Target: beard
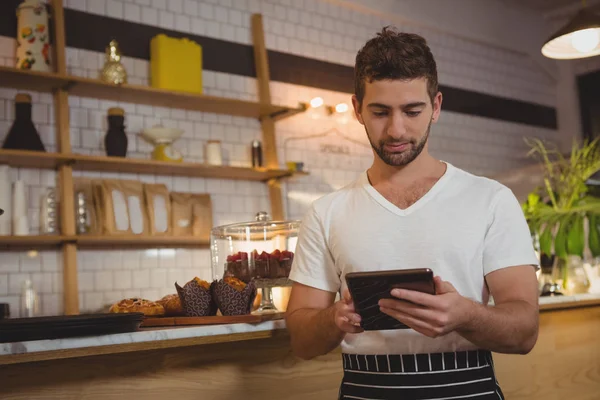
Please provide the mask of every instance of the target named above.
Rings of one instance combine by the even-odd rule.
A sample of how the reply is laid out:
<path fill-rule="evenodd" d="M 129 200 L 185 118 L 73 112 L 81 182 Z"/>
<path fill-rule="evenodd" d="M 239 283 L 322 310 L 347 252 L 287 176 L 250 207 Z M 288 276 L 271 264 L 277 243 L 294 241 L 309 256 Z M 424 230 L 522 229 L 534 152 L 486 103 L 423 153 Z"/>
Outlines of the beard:
<path fill-rule="evenodd" d="M 366 127 L 365 130 L 370 143 L 373 149 L 381 160 L 386 164 L 390 166 L 398 167 L 407 165 L 416 159 L 423 150 L 428 140 L 431 127 L 431 120 L 425 133 L 419 140 L 411 139 L 408 143 L 409 147 L 405 150 L 401 152 L 391 152 L 386 150 L 385 144 L 394 145 L 401 143 L 406 143 L 406 140 L 402 139 L 401 140 L 388 138 L 380 140 L 377 144 L 373 142 Z"/>

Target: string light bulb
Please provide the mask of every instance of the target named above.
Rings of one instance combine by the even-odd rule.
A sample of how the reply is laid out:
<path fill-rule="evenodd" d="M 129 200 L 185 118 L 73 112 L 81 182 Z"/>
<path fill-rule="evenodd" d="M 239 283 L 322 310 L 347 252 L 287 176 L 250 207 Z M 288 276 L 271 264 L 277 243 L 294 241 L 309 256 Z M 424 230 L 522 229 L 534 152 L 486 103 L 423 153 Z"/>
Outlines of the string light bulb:
<path fill-rule="evenodd" d="M 310 106 L 313 108 L 317 108 L 323 105 L 324 103 L 323 99 L 320 97 L 314 97 L 314 98 L 310 100 Z"/>
<path fill-rule="evenodd" d="M 349 108 L 347 104 L 345 103 L 340 103 L 335 106 L 335 111 L 338 113 L 342 113 L 347 112 Z"/>

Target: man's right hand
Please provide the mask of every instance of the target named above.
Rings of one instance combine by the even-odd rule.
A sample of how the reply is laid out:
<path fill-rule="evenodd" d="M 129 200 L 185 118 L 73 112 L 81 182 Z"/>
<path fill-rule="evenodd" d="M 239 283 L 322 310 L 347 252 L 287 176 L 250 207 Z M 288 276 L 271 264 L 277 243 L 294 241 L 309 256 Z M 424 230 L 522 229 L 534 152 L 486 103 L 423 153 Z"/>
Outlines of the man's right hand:
<path fill-rule="evenodd" d="M 291 339 L 291 344 L 294 354 L 303 359 L 308 360 L 321 355 L 327 354 L 338 347 L 348 333 L 358 333 L 364 331 L 360 326 L 360 316 L 356 313 L 349 291 L 343 291 L 341 300 L 336 303 L 336 293 L 315 288 L 294 282 L 286 313 L 286 323 Z"/>
<path fill-rule="evenodd" d="M 342 299 L 335 303 L 334 308 L 334 321 L 337 327 L 344 333 L 360 333 L 364 331 L 360 326 L 361 317 L 356 311 L 350 294 L 347 288 L 342 292 Z"/>

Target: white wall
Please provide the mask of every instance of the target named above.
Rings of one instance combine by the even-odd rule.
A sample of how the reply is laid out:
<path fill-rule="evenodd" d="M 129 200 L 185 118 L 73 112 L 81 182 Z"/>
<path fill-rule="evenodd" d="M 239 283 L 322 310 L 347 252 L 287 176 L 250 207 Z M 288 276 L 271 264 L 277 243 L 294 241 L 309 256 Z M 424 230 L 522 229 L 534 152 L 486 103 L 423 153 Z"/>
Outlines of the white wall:
<path fill-rule="evenodd" d="M 375 5 L 375 11 L 357 7 L 349 2 L 319 0 L 67 0 L 65 6 L 97 14 L 248 44 L 250 44 L 250 13 L 261 12 L 265 17 L 267 48 L 352 66 L 356 51 L 385 24 L 399 20 L 401 29 L 419 32 L 428 39 L 438 61 L 441 84 L 558 107 L 556 80 L 529 57 L 529 40 L 514 42 L 518 25 L 536 26 L 537 22 L 501 9 L 497 2 L 472 0 L 384 1 L 358 3 Z M 147 157 L 150 147 L 136 137 L 141 128 L 154 125 L 159 115 L 166 126 L 178 126 L 187 131 L 179 144 L 187 160 L 203 161 L 202 146 L 208 138 L 222 138 L 231 165 L 249 165 L 248 145 L 261 134 L 258 123 L 250 119 L 70 97 L 71 135 L 74 151 L 89 154 L 103 154 L 102 141 L 106 126 L 105 117 L 108 106 L 119 105 L 125 108 L 131 157 Z M 294 178 L 286 185 L 288 218 L 300 218 L 312 199 L 348 183 L 370 164 L 372 157 L 361 126 L 353 120 L 346 124 L 300 115 L 277 123 L 280 163 L 290 160 L 305 162 L 311 176 Z M 154 300 L 165 294 L 174 292 L 173 283 L 186 281 L 196 276 L 211 278 L 208 250 L 117 250 L 106 252 L 80 251 L 78 260 L 81 306 L 84 311 L 94 310 L 127 296 L 142 296 Z M 526 164 L 523 136 L 537 136 L 553 140 L 557 138 L 557 131 L 444 111 L 438 125 L 433 128 L 430 148 L 435 155 L 475 174 L 490 175 Z M 84 176 L 139 178 L 147 182 L 164 182 L 173 190 L 208 192 L 213 196 L 215 224 L 250 220 L 256 212 L 268 207 L 267 192 L 262 184 L 221 180 L 91 173 Z M 27 277 L 32 277 L 41 291 L 44 314 L 60 313 L 62 309 L 62 283 L 60 253 L 43 252 L 35 257 L 25 254 L 11 253 L 0 258 L 0 302 L 9 301 L 14 315 L 18 315 L 20 284 Z M 204 70 L 205 91 L 209 94 L 244 99 L 257 99 L 255 80 Z M 319 94 L 328 105 L 350 100 L 350 94 L 274 82 L 271 86 L 273 101 L 294 106 Z M 25 179 L 29 186 L 31 225 L 33 233 L 37 231 L 38 194 L 43 188 L 55 186 L 55 173 L 46 171 L 13 169 L 13 178 Z M 48 94 L 34 95 L 34 119 L 49 150 L 55 149 L 52 99 Z M 103 54 L 68 48 L 67 59 L 69 74 L 97 77 L 103 58 Z M 0 89 L 0 141 L 12 122 L 15 90 Z M 148 83 L 148 62 L 129 58 L 126 53 L 124 61 L 134 83 Z M 0 63 L 13 64 L 14 38 L 0 38 Z M 343 144 L 350 155 L 322 155 L 322 144 Z M 306 137 L 321 133 L 330 128 L 337 128 L 348 140 L 336 135 L 310 139 Z M 442 4 L 453 3 L 452 10 Z M 451 11 L 464 13 L 456 17 Z"/>
<path fill-rule="evenodd" d="M 456 1 L 436 0 L 373 0 L 341 0 L 339 4 L 350 3 L 386 16 L 392 20 L 403 20 L 412 25 L 419 25 L 430 30 L 435 30 L 478 41 L 516 51 L 529 53 L 536 49 L 539 41 L 545 39 L 549 28 L 546 21 L 533 11 L 509 5 L 500 0 L 460 0 Z"/>

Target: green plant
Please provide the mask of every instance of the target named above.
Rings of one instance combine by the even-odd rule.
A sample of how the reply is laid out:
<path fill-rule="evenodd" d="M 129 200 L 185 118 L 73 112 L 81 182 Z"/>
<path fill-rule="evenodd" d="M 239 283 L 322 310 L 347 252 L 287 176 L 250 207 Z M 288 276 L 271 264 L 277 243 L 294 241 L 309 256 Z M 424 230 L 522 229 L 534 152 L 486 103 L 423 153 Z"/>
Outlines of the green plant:
<path fill-rule="evenodd" d="M 565 157 L 552 145 L 547 145 L 541 140 L 527 138 L 526 143 L 532 148 L 527 155 L 539 157 L 544 172 L 543 185 L 530 193 L 527 200 L 523 205 L 523 210 L 532 234 L 539 235 L 540 251 L 549 255 L 554 253 L 558 258 L 565 258 L 569 255 L 583 256 L 585 245 L 584 225 L 586 218 L 590 223 L 590 233 L 588 237 L 588 244 L 593 253 L 600 254 L 600 198 L 590 194 L 586 181 L 600 169 L 600 138 L 590 141 L 585 141 L 580 145 L 574 142 L 569 157 Z"/>

